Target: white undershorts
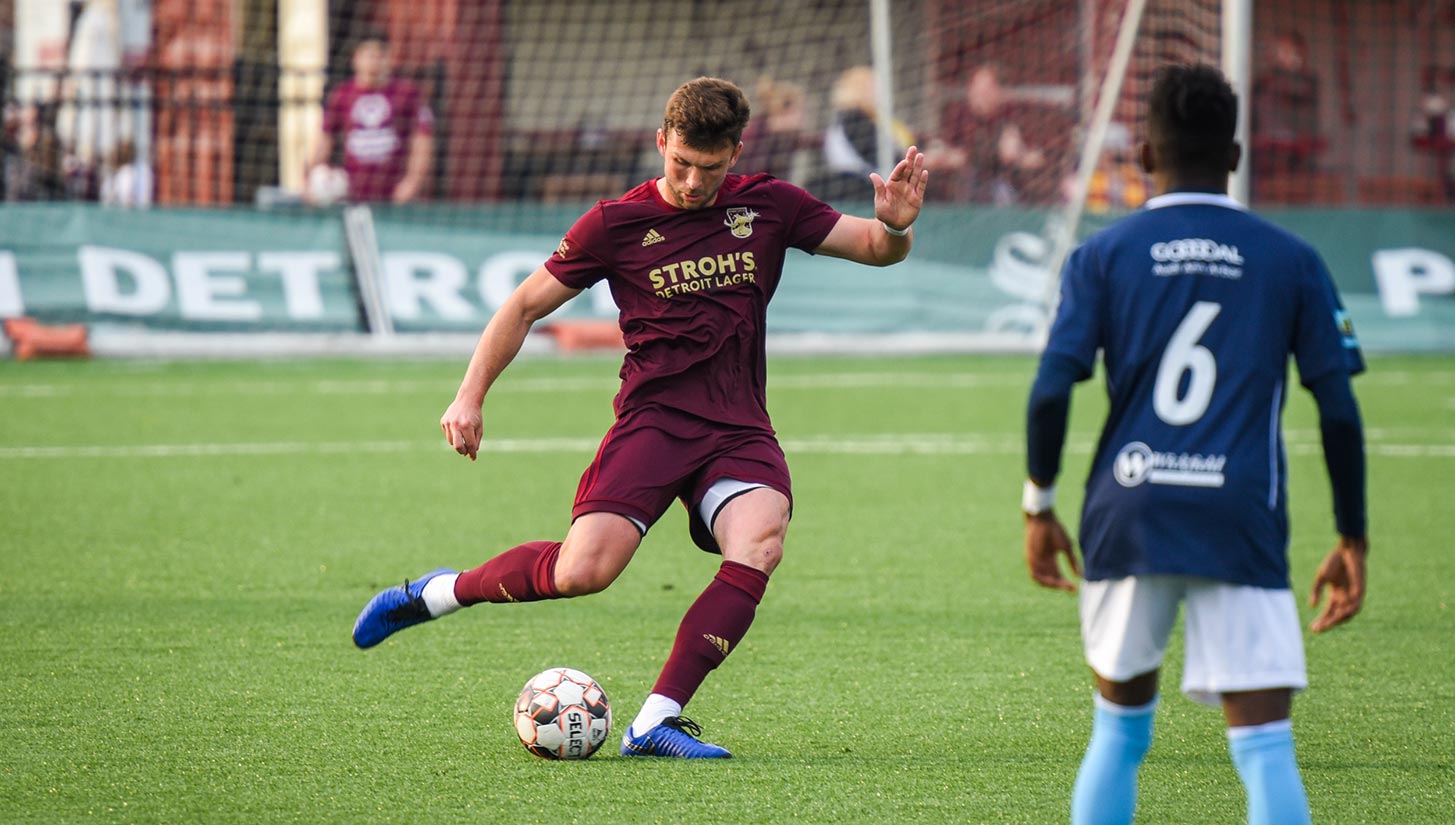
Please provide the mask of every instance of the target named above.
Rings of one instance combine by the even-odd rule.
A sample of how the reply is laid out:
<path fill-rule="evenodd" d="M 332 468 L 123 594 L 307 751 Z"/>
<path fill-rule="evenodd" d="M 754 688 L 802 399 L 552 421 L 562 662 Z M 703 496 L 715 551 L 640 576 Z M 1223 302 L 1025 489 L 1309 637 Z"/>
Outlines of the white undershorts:
<path fill-rule="evenodd" d="M 1306 689 L 1306 666 L 1299 618 L 1293 594 L 1290 589 L 1271 589 L 1237 585 L 1205 578 L 1171 575 L 1150 575 L 1084 582 L 1079 599 L 1082 635 L 1087 662 L 1099 676 L 1118 683 L 1160 668 L 1180 604 L 1185 603 L 1185 662 L 1181 689 L 1192 701 L 1220 707 L 1222 693 L 1278 688 Z"/>
<path fill-rule="evenodd" d="M 725 477 L 714 482 L 704 494 L 698 510 L 703 522 L 715 536 L 714 524 L 719 511 L 727 502 L 741 494 L 757 488 L 765 488 L 770 485 L 742 481 Z M 622 515 L 634 524 L 644 537 L 647 532 L 647 525 L 635 517 Z"/>
<path fill-rule="evenodd" d="M 714 482 L 704 494 L 699 506 L 698 512 L 703 522 L 715 538 L 715 520 L 723 506 L 732 499 L 753 489 L 769 487 L 765 484 L 748 482 L 724 477 Z"/>

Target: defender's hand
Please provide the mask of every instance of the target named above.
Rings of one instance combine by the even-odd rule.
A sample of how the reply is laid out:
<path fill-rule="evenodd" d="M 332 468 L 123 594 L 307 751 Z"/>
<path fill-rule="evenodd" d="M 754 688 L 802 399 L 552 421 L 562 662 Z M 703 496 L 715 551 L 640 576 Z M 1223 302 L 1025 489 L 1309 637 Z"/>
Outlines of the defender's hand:
<path fill-rule="evenodd" d="M 1048 510 L 1039 514 L 1026 516 L 1025 549 L 1027 562 L 1031 577 L 1038 585 L 1071 593 L 1076 591 L 1076 585 L 1064 576 L 1058 562 L 1058 556 L 1064 555 L 1072 573 L 1080 577 L 1081 571 L 1068 533 L 1052 511 Z"/>
<path fill-rule="evenodd" d="M 925 168 L 925 155 L 912 146 L 907 150 L 905 158 L 894 167 L 887 182 L 876 173 L 871 173 L 870 178 L 874 188 L 874 210 L 876 219 L 895 229 L 904 229 L 910 226 L 918 216 L 922 207 L 929 172 Z"/>
<path fill-rule="evenodd" d="M 1336 546 L 1320 565 L 1314 579 L 1309 602 L 1311 607 L 1318 606 L 1326 586 L 1329 592 L 1329 599 L 1321 613 L 1310 625 L 1312 632 L 1321 632 L 1348 621 L 1361 610 L 1365 592 L 1367 543 L 1365 538 L 1355 539 L 1341 536 Z"/>
<path fill-rule="evenodd" d="M 440 421 L 441 428 L 447 441 L 454 450 L 461 455 L 466 456 L 472 461 L 476 461 L 482 438 L 483 425 L 480 407 L 457 399 L 447 409 Z"/>

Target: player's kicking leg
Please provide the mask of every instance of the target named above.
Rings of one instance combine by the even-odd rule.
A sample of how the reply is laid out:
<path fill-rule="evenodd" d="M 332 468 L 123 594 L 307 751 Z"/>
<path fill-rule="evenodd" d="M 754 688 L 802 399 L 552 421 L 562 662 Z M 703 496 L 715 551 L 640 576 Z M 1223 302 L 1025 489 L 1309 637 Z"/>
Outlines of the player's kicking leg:
<path fill-rule="evenodd" d="M 437 569 L 413 581 L 405 580 L 402 586 L 388 588 L 375 595 L 357 617 L 352 634 L 354 644 L 363 649 L 373 647 L 395 632 L 432 619 L 449 611 L 441 601 L 443 590 L 451 590 L 458 573 L 450 569 Z M 437 612 L 431 610 L 424 594 L 428 589 L 437 606 Z M 452 593 L 448 601 L 454 601 Z"/>
<path fill-rule="evenodd" d="M 564 542 L 529 542 L 506 551 L 477 568 L 460 573 L 445 569 L 433 571 L 417 580 L 379 592 L 366 606 L 355 621 L 352 638 L 359 648 L 371 648 L 396 632 L 482 602 L 502 603 L 535 601 L 584 595 L 605 589 L 619 575 L 633 555 L 642 537 L 639 528 L 627 519 L 612 513 L 588 513 L 575 520 Z"/>
<path fill-rule="evenodd" d="M 624 735 L 621 752 L 625 756 L 657 756 L 687 758 L 730 758 L 728 749 L 700 741 L 701 728 L 680 714 L 709 673 L 720 665 L 747 633 L 766 588 L 769 576 L 780 560 L 789 516 L 789 501 L 783 494 L 766 487 L 754 487 L 731 498 L 713 512 L 702 513 L 704 523 L 711 525 L 724 559 L 716 576 L 684 616 L 671 652 L 651 695 Z"/>

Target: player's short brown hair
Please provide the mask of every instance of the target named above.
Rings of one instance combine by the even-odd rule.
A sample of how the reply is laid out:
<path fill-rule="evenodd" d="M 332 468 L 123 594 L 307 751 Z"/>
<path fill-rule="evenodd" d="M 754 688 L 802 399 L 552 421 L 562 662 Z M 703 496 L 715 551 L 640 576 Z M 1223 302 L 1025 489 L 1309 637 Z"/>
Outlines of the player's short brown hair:
<path fill-rule="evenodd" d="M 664 114 L 663 133 L 670 136 L 674 130 L 690 148 L 703 150 L 719 149 L 724 145 L 736 146 L 749 120 L 750 108 L 746 95 L 738 86 L 729 81 L 712 77 L 700 77 L 680 85 L 668 100 Z"/>

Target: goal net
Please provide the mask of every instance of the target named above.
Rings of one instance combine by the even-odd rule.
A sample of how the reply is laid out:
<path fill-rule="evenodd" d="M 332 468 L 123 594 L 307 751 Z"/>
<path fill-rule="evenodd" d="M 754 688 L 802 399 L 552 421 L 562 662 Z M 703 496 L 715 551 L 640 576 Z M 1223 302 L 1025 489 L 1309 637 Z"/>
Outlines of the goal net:
<path fill-rule="evenodd" d="M 772 172 L 855 214 L 872 215 L 870 171 L 883 172 L 913 142 L 927 152 L 933 182 L 913 264 L 887 275 L 801 262 L 810 290 L 784 289 L 770 319 L 778 333 L 917 333 L 930 345 L 1032 348 L 1045 328 L 1055 265 L 1082 226 L 1141 205 L 1149 186 L 1133 162 L 1142 98 L 1155 65 L 1170 61 L 1220 61 L 1222 6 L 1217 0 L 921 0 L 892 2 L 878 27 L 870 0 L 696 2 L 556 0 L 551 2 L 449 6 L 451 39 L 440 42 L 429 3 L 399 15 L 387 4 L 334 4 L 328 18 L 330 95 L 347 78 L 360 43 L 384 29 L 399 73 L 419 85 L 432 110 L 433 162 L 418 200 L 459 204 L 459 209 L 432 211 L 433 220 L 558 235 L 590 201 L 615 196 L 662 170 L 652 139 L 665 101 L 679 82 L 704 73 L 734 79 L 748 92 L 755 114 L 737 172 Z M 404 243 L 398 232 L 380 226 L 381 244 Z M 395 221 L 376 208 L 375 219 Z"/>
<path fill-rule="evenodd" d="M 924 334 L 954 346 L 1033 347 L 1044 330 L 1057 262 L 1077 238 L 1144 202 L 1150 185 L 1134 163 L 1145 93 L 1155 67 L 1170 61 L 1219 63 L 1241 49 L 1248 74 L 1233 78 L 1253 117 L 1251 196 L 1256 204 L 1425 204 L 1455 197 L 1450 112 L 1455 86 L 1455 4 L 1349 4 L 1331 0 L 883 0 L 877 26 L 874 0 L 258 0 L 0 0 L 0 29 L 11 31 L 6 68 L 5 199 L 212 210 L 214 218 L 182 240 L 215 249 L 258 214 L 272 214 L 295 236 L 317 222 L 348 273 L 375 272 L 374 305 L 398 331 L 475 331 L 521 275 L 540 263 L 580 211 L 662 171 L 653 140 L 667 96 L 683 81 L 704 74 L 731 78 L 747 91 L 755 113 L 736 172 L 768 171 L 856 214 L 871 215 L 869 176 L 914 143 L 928 155 L 932 182 L 913 257 L 903 266 L 873 271 L 796 257 L 769 319 L 776 333 Z M 610 296 L 588 296 L 566 316 L 610 318 Z M 365 202 L 372 225 L 343 215 L 339 205 Z M 89 218 L 131 234 L 129 221 L 113 213 Z M 42 234 L 19 214 L 10 224 L 18 238 Z M 269 224 L 249 235 L 258 247 L 278 232 Z M 251 263 L 283 260 L 259 248 Z"/>

